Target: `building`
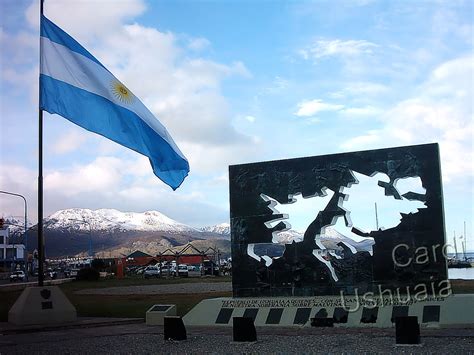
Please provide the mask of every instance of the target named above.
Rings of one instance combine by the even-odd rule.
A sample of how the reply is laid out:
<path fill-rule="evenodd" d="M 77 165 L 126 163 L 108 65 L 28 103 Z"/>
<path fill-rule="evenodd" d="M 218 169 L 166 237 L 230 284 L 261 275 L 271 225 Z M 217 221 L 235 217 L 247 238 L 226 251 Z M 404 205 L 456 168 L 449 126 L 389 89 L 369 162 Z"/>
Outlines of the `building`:
<path fill-rule="evenodd" d="M 4 225 L 0 225 L 0 269 L 9 270 L 13 269 L 19 264 L 24 264 L 25 254 L 25 246 L 22 244 L 16 244 L 11 240 L 8 227 Z"/>
<path fill-rule="evenodd" d="M 215 264 L 219 264 L 220 254 L 219 250 L 210 247 L 205 250 L 200 250 L 189 243 L 178 250 L 174 250 L 168 249 L 154 256 L 148 254 L 138 250 L 121 259 L 123 264 L 127 267 L 134 266 L 139 266 L 154 265 L 158 263 L 169 262 L 175 262 L 178 264 L 183 264 L 200 266 L 207 261 L 211 261 Z"/>

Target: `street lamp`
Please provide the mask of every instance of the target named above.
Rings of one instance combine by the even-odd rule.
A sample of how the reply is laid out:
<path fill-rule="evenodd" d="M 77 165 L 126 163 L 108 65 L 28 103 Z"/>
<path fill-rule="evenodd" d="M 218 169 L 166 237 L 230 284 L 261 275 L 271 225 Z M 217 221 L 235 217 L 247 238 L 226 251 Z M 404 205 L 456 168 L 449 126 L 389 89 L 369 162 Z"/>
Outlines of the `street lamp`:
<path fill-rule="evenodd" d="M 26 256 L 24 255 L 26 271 L 27 276 L 28 274 L 28 266 L 27 268 L 28 262 L 28 247 L 27 226 L 27 203 L 26 199 L 23 195 L 15 193 L 0 190 L 0 193 L 20 197 L 23 199 L 24 203 L 24 234 L 25 252 Z M 14 249 L 14 253 L 16 254 L 16 252 Z"/>
<path fill-rule="evenodd" d="M 73 219 L 67 219 L 70 221 L 74 221 L 84 223 L 88 225 L 89 227 L 89 256 L 93 257 L 92 250 L 92 228 L 90 222 L 89 222 L 84 219 L 85 220 Z"/>

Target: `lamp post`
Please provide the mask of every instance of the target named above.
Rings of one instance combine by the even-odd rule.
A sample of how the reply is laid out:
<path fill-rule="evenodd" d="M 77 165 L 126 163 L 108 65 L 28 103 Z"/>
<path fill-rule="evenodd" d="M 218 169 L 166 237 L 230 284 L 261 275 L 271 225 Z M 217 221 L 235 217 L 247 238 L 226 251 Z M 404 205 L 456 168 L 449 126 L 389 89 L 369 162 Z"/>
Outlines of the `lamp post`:
<path fill-rule="evenodd" d="M 88 225 L 89 227 L 89 256 L 91 257 L 93 256 L 92 251 L 92 228 L 90 222 L 89 222 L 84 219 L 85 220 L 73 219 L 67 219 L 70 221 L 74 221 L 84 223 Z"/>
<path fill-rule="evenodd" d="M 28 247 L 27 226 L 27 203 L 26 199 L 23 195 L 15 193 L 0 190 L 0 193 L 20 197 L 23 199 L 24 203 L 24 234 L 25 252 L 26 256 L 24 255 L 27 278 L 28 278 L 28 266 L 27 268 L 28 262 Z M 14 252 L 16 255 L 16 252 L 14 248 Z"/>

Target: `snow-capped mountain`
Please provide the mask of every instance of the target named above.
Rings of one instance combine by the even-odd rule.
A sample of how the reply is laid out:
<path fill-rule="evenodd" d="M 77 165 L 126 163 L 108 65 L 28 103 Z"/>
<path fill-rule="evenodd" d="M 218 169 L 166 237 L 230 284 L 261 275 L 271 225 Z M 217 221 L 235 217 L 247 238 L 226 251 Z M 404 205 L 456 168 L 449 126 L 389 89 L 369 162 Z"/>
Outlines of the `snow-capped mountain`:
<path fill-rule="evenodd" d="M 4 221 L 4 224 L 9 227 L 10 233 L 11 234 L 16 234 L 23 233 L 25 228 L 24 225 L 24 218 L 20 217 L 12 216 L 5 216 L 7 217 L 3 217 Z M 27 228 L 29 228 L 33 225 L 28 221 L 27 224 Z"/>
<path fill-rule="evenodd" d="M 325 229 L 324 233 L 321 237 L 321 240 L 324 246 L 328 248 L 337 249 L 337 243 L 343 242 L 350 245 L 359 251 L 365 251 L 372 252 L 372 247 L 376 242 L 371 238 L 359 238 L 359 241 L 352 239 L 341 233 L 334 228 L 329 227 Z"/>
<path fill-rule="evenodd" d="M 210 247 L 222 239 L 228 243 L 230 248 L 229 235 L 204 231 L 176 221 L 157 211 L 149 211 L 141 213 L 131 212 L 123 212 L 113 209 L 102 209 L 94 210 L 78 208 L 57 211 L 44 220 L 44 230 L 46 254 L 50 257 L 81 254 L 90 252 L 110 256 L 126 255 L 138 249 L 155 255 L 159 252 L 191 242 L 201 242 L 208 243 Z M 29 231 L 29 250 L 37 244 L 37 229 L 32 227 Z M 208 231 L 213 228 L 203 228 Z"/>
<path fill-rule="evenodd" d="M 322 235 L 320 236 L 321 242 L 326 248 L 331 249 L 338 249 L 340 248 L 337 244 L 341 242 L 344 242 L 352 246 L 357 250 L 364 251 L 371 251 L 374 244 L 373 238 L 363 238 L 362 237 L 360 241 L 356 241 L 346 236 L 339 232 L 335 229 L 331 227 L 327 227 Z M 303 241 L 304 233 L 302 233 L 291 229 L 289 230 L 280 232 L 276 234 L 276 239 L 279 243 L 284 244 L 290 244 L 294 241 L 295 242 L 299 242 Z"/>
<path fill-rule="evenodd" d="M 58 211 L 45 219 L 44 223 L 47 228 L 52 229 L 58 229 L 90 231 L 122 231 L 120 232 L 132 231 L 151 232 L 155 231 L 175 233 L 189 232 L 199 232 L 199 230 L 187 225 L 178 222 L 157 211 L 147 211 L 142 213 L 130 212 L 123 212 L 113 209 L 101 209 L 95 210 L 75 208 Z"/>
<path fill-rule="evenodd" d="M 230 235 L 230 224 L 228 223 L 223 223 L 215 225 L 201 228 L 201 229 L 202 232 L 213 233 L 228 236 Z"/>
<path fill-rule="evenodd" d="M 94 210 L 78 208 L 57 211 L 44 220 L 45 235 L 47 255 L 51 257 L 87 253 L 90 249 L 94 253 L 101 253 L 105 255 L 125 255 L 139 249 L 147 253 L 155 254 L 168 248 L 175 248 L 189 242 L 196 243 L 203 243 L 209 246 L 223 243 L 230 254 L 230 223 L 223 223 L 198 229 L 176 221 L 157 211 L 149 211 L 141 213 L 131 212 L 123 212 L 113 209 L 102 209 Z M 373 239 L 367 238 L 356 242 L 329 226 L 321 237 L 321 242 L 327 249 L 337 249 L 340 242 L 344 242 L 352 246 L 356 249 L 369 251 L 374 243 Z M 277 233 L 275 240 L 281 245 L 302 241 L 304 233 L 290 229 L 286 231 Z M 11 225 L 11 231 L 21 236 L 23 221 L 19 218 L 5 218 Z M 33 227 L 28 230 L 29 249 L 34 249 L 36 245 L 36 229 Z"/>
<path fill-rule="evenodd" d="M 294 241 L 295 242 L 299 242 L 303 241 L 303 239 L 304 233 L 299 232 L 292 229 L 284 231 L 283 231 L 276 233 L 276 241 L 277 241 L 282 244 L 290 244 Z"/>

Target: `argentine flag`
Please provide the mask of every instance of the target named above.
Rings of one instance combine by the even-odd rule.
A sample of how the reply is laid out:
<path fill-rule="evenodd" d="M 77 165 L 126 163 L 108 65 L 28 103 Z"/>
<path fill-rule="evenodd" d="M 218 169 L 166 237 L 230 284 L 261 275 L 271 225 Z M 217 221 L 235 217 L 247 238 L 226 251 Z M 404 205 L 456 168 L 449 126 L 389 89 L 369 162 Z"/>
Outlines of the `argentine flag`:
<path fill-rule="evenodd" d="M 152 166 L 154 174 L 174 190 L 179 187 L 189 172 L 189 164 L 165 128 L 140 100 L 106 69 L 102 64 L 74 39 L 48 19 L 41 15 L 40 94 L 40 108 L 52 114 L 58 114 L 89 131 L 94 132 L 148 157 Z"/>

